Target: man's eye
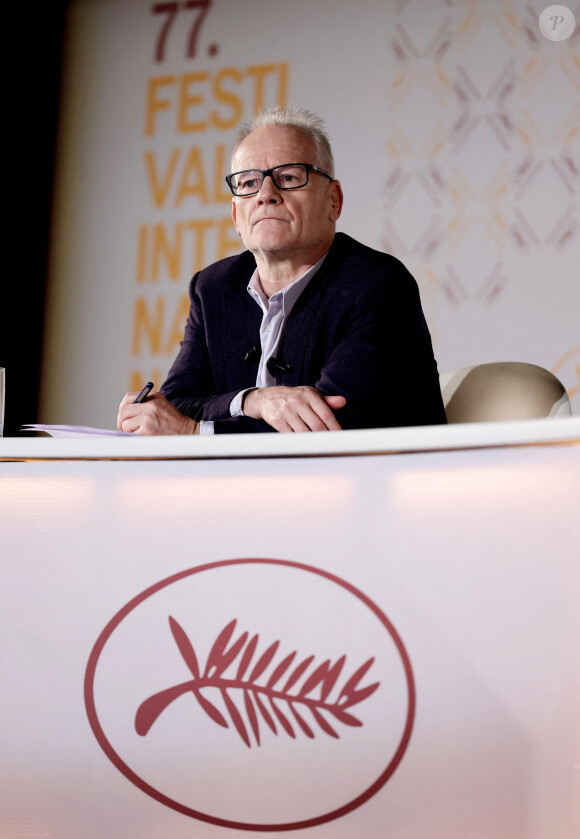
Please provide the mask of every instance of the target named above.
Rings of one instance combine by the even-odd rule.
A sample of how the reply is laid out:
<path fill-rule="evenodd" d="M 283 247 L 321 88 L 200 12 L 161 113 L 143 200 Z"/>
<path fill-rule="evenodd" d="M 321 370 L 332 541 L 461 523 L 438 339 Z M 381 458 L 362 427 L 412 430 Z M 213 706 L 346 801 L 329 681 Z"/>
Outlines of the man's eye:
<path fill-rule="evenodd" d="M 238 188 L 245 190 L 258 189 L 258 181 L 256 177 L 252 178 L 241 179 L 238 184 Z"/>
<path fill-rule="evenodd" d="M 306 182 L 305 173 L 302 166 L 287 166 L 275 172 L 276 182 L 281 188 L 295 188 L 302 185 Z"/>

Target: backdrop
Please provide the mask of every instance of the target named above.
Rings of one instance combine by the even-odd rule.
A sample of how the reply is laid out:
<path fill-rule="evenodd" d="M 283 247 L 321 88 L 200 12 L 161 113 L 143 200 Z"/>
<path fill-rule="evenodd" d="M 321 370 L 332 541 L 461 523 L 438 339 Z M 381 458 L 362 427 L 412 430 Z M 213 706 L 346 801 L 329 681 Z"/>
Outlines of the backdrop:
<path fill-rule="evenodd" d="M 418 281 L 441 372 L 467 365 L 497 360 L 529 361 L 554 371 L 566 385 L 576 412 L 580 406 L 580 254 L 578 224 L 580 95 L 579 25 L 568 38 L 574 12 L 580 25 L 580 7 L 574 3 L 561 14 L 544 14 L 544 35 L 538 23 L 546 2 L 522 0 L 298 0 L 200 0 L 160 3 L 143 0 L 77 0 L 70 5 L 66 35 L 52 235 L 40 421 L 114 426 L 120 397 L 152 378 L 158 388 L 177 350 L 187 313 L 187 282 L 194 271 L 241 248 L 230 220 L 230 198 L 223 176 L 229 171 L 229 150 L 239 124 L 256 109 L 276 103 L 310 107 L 326 120 L 345 194 L 345 209 L 338 228 L 373 247 L 390 252 L 404 261 Z"/>

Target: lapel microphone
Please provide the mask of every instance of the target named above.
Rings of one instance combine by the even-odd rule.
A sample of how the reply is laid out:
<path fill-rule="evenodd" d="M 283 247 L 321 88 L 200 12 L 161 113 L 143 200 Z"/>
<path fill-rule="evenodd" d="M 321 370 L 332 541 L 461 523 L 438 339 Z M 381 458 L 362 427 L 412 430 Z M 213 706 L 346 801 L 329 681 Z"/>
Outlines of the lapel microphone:
<path fill-rule="evenodd" d="M 268 359 L 266 367 L 273 376 L 277 373 L 290 373 L 294 367 L 293 363 L 280 360 L 273 356 Z M 262 352 L 260 347 L 254 346 L 244 355 L 244 362 L 251 364 L 257 364 L 261 357 Z"/>
<path fill-rule="evenodd" d="M 270 373 L 273 375 L 276 373 L 290 373 L 293 369 L 293 363 L 279 360 L 274 357 L 270 357 L 267 362 L 267 367 Z"/>

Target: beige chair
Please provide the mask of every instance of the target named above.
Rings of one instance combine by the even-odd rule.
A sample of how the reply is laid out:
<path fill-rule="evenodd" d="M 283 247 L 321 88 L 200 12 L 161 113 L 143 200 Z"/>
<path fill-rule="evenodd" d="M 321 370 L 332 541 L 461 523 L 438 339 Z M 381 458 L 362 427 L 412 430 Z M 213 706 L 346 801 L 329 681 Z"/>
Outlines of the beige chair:
<path fill-rule="evenodd" d="M 544 368 L 531 364 L 515 362 L 497 362 L 466 367 L 440 375 L 440 384 L 448 423 L 499 421 L 571 415 L 571 405 L 564 386 L 554 375 Z"/>

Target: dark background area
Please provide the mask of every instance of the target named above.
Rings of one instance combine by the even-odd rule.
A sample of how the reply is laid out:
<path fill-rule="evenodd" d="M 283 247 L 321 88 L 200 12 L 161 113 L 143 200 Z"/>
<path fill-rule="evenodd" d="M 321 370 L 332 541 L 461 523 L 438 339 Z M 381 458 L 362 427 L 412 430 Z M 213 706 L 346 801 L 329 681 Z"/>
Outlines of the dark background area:
<path fill-rule="evenodd" d="M 52 193 L 63 41 L 67 0 L 48 0 L 34 5 L 12 4 L 6 14 L 5 42 L 9 51 L 7 112 L 4 121 L 5 161 L 8 190 L 6 197 L 7 221 L 5 226 L 2 292 L 0 299 L 0 365 L 6 368 L 5 436 L 17 436 L 22 424 L 37 421 L 39 388 L 42 359 L 42 340 L 46 291 Z"/>

